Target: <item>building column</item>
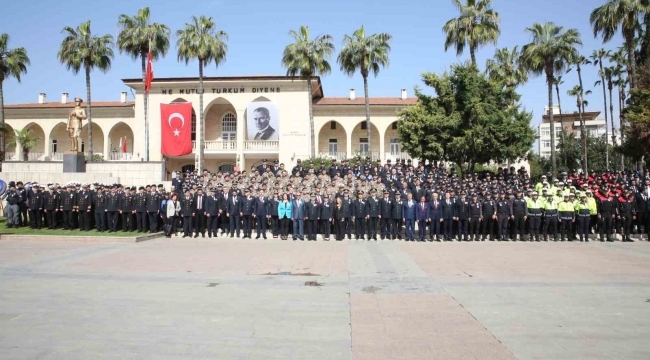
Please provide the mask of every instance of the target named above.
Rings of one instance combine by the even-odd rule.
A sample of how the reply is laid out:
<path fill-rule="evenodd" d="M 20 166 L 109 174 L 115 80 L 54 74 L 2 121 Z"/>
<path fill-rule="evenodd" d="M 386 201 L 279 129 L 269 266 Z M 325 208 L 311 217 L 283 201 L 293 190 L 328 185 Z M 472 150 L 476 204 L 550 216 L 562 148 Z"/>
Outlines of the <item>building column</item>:
<path fill-rule="evenodd" d="M 50 137 L 51 129 L 50 132 L 45 132 L 44 130 L 44 140 L 43 138 L 44 144 L 44 156 L 46 157 L 50 157 L 50 159 L 52 155 L 51 152 L 51 142 Z"/>
<path fill-rule="evenodd" d="M 109 138 L 110 128 L 108 132 L 104 132 L 104 139 L 103 156 L 105 160 L 111 160 L 110 157 L 111 145 L 110 136 Z"/>
<path fill-rule="evenodd" d="M 245 143 L 246 134 L 245 123 L 245 118 L 244 114 L 246 109 L 237 109 L 236 112 L 237 125 L 236 142 L 237 140 L 236 162 L 235 166 L 239 166 L 240 171 L 245 169 L 244 149 Z M 237 163 L 237 157 L 240 159 Z"/>
<path fill-rule="evenodd" d="M 385 164 L 385 132 L 384 135 L 380 134 L 379 135 L 379 158 L 383 164 L 384 162 Z M 377 159 L 372 159 L 375 160 Z"/>
<path fill-rule="evenodd" d="M 351 159 L 352 155 L 352 134 L 354 130 L 354 127 L 352 130 L 348 131 L 346 129 L 346 135 L 347 141 L 346 146 L 346 150 L 347 156 L 346 154 L 347 159 Z"/>

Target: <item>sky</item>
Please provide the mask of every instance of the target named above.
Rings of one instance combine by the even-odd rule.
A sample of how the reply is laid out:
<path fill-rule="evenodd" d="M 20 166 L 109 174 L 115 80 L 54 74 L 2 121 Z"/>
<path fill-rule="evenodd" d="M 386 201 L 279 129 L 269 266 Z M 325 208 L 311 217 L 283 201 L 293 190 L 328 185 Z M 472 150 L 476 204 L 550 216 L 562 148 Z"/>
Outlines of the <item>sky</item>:
<path fill-rule="evenodd" d="M 285 0 L 196 1 L 189 3 L 165 0 L 150 2 L 133 0 L 89 1 L 53 1 L 31 0 L 6 2 L 0 15 L 0 33 L 9 33 L 10 48 L 25 47 L 32 62 L 19 84 L 15 79 L 4 80 L 4 104 L 37 102 L 39 93 L 46 93 L 49 101 L 59 101 L 62 92 L 85 98 L 85 77 L 83 73 L 75 75 L 58 62 L 56 55 L 63 38 L 61 31 L 65 25 L 75 27 L 84 21 L 91 20 L 91 29 L 96 35 L 111 34 L 116 38 L 118 32 L 117 19 L 120 14 L 134 15 L 140 7 L 150 6 L 152 21 L 167 24 L 174 33 L 195 15 L 212 16 L 218 28 L 229 33 L 227 59 L 218 68 L 211 64 L 205 71 L 205 76 L 283 75 L 287 72 L 281 65 L 282 50 L 293 40 L 287 33 L 303 24 L 309 26 L 312 35 L 331 34 L 337 50 L 332 60 L 332 73 L 322 77 L 324 96 L 346 97 L 352 87 L 362 94 L 363 82 L 360 75 L 349 77 L 341 72 L 335 60 L 344 36 L 364 25 L 367 33 L 386 32 L 392 35 L 390 66 L 381 70 L 377 78 L 369 78 L 369 93 L 371 97 L 399 97 L 401 88 L 406 88 L 411 97 L 415 86 L 424 87 L 420 75 L 427 72 L 442 73 L 453 63 L 469 60 L 469 51 L 457 58 L 454 50 L 444 51 L 445 36 L 442 29 L 446 21 L 458 15 L 450 0 L 412 0 L 390 1 L 333 0 L 323 1 Z M 600 38 L 595 39 L 589 21 L 589 14 L 595 8 L 603 4 L 606 0 L 494 0 L 493 7 L 501 16 L 501 34 L 497 46 L 489 45 L 478 49 L 477 61 L 481 69 L 485 69 L 485 61 L 494 55 L 495 48 L 523 46 L 532 40 L 525 29 L 534 23 L 551 21 L 567 28 L 575 28 L 580 32 L 583 44 L 579 49 L 585 57 L 601 47 L 614 50 L 622 45 L 622 36 L 617 36 L 605 45 Z M 121 91 L 129 91 L 120 79 L 141 77 L 140 63 L 115 49 L 115 57 L 108 73 L 94 71 L 91 75 L 93 100 L 118 101 Z M 544 77 L 534 77 L 519 89 L 524 107 L 533 113 L 532 126 L 539 124 L 548 100 Z M 168 55 L 154 64 L 155 77 L 198 76 L 198 62 L 191 62 L 187 65 L 177 60 L 174 35 Z M 598 78 L 596 68 L 590 66 L 583 70 L 583 84 L 595 92 L 587 97 L 589 111 L 603 111 L 602 88 L 592 86 Z M 575 110 L 575 100 L 565 93 L 578 83 L 577 73 L 573 71 L 564 76 L 565 84 L 561 91 L 563 111 Z"/>

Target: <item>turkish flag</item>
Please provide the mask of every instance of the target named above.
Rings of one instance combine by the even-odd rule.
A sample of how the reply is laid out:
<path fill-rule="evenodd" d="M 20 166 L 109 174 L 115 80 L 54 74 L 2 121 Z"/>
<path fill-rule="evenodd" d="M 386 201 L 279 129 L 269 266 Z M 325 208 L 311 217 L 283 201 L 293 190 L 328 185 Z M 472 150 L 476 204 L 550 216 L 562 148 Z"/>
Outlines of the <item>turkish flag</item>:
<path fill-rule="evenodd" d="M 151 83 L 153 79 L 152 58 L 152 53 L 150 49 L 148 53 L 147 64 L 146 72 L 145 87 L 145 92 L 147 93 L 149 92 L 151 87 Z"/>
<path fill-rule="evenodd" d="M 180 156 L 192 153 L 191 129 L 192 113 L 192 103 L 186 101 L 185 103 L 161 104 L 161 150 L 162 154 L 172 156 Z"/>

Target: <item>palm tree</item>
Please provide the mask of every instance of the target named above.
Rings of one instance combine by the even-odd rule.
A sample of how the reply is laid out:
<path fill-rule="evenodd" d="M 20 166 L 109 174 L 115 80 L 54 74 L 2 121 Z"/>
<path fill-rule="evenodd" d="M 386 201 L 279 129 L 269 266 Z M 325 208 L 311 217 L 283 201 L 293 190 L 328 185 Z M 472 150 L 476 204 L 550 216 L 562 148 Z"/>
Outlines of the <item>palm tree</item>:
<path fill-rule="evenodd" d="M 136 15 L 130 16 L 123 14 L 119 16 L 118 21 L 120 32 L 117 39 L 117 43 L 120 53 L 126 52 L 134 60 L 140 59 L 142 69 L 143 87 L 146 81 L 146 60 L 150 50 L 154 60 L 166 55 L 170 45 L 170 31 L 169 27 L 163 24 L 155 23 L 150 23 L 150 11 L 148 6 L 139 10 Z M 145 92 L 144 101 L 145 123 L 145 161 L 149 161 L 149 146 L 148 141 L 149 137 L 148 116 L 148 94 Z"/>
<path fill-rule="evenodd" d="M 560 126 L 562 130 L 563 128 L 563 114 L 562 110 L 560 93 L 559 89 L 559 85 L 561 85 L 565 83 L 562 79 L 562 75 L 558 75 L 556 76 L 555 77 L 554 84 L 556 91 L 557 99 L 558 103 L 558 107 L 560 119 Z M 566 154 L 565 152 L 564 163 L 565 167 L 567 167 L 567 161 Z M 564 137 L 565 131 L 562 131 L 562 137 L 563 137 L 562 141 L 565 141 Z"/>
<path fill-rule="evenodd" d="M 30 63 L 30 61 L 25 48 L 21 48 L 9 49 L 9 35 L 5 33 L 6 34 L 0 34 L 0 127 L 4 128 L 4 110 L 3 87 L 3 81 L 8 78 L 13 77 L 19 82 L 21 81 L 21 75 L 27 72 L 27 67 Z M 4 131 L 0 133 L 0 161 L 3 161 L 6 147 L 5 144 L 5 134 Z"/>
<path fill-rule="evenodd" d="M 605 74 L 605 78 L 607 81 L 607 87 L 609 95 L 609 103 L 610 123 L 612 130 L 612 141 L 613 145 L 616 145 L 616 138 L 614 121 L 613 116 L 613 98 L 612 96 L 614 83 L 613 82 L 615 77 L 620 76 L 616 67 L 611 66 L 604 69 Z M 607 137 L 607 131 L 606 134 Z"/>
<path fill-rule="evenodd" d="M 392 37 L 389 33 L 378 33 L 366 36 L 364 26 L 362 26 L 351 35 L 345 35 L 343 41 L 343 47 L 338 56 L 337 61 L 340 66 L 341 71 L 351 77 L 359 70 L 362 76 L 364 83 L 365 105 L 368 143 L 370 147 L 371 141 L 371 126 L 369 110 L 368 76 L 371 72 L 377 78 L 381 67 L 389 67 L 389 53 L 391 49 L 389 43 Z"/>
<path fill-rule="evenodd" d="M 226 61 L 227 46 L 228 34 L 222 30 L 217 30 L 216 25 L 211 17 L 202 16 L 199 17 L 193 16 L 191 23 L 186 23 L 185 28 L 176 32 L 178 53 L 178 61 L 184 61 L 186 65 L 193 59 L 198 59 L 199 65 L 199 83 L 200 129 L 197 144 L 199 151 L 198 165 L 200 170 L 204 168 L 204 135 L 205 131 L 203 101 L 204 84 L 203 83 L 203 69 L 214 60 L 216 67 Z"/>
<path fill-rule="evenodd" d="M 496 45 L 500 32 L 500 19 L 499 14 L 492 9 L 492 0 L 467 0 L 465 5 L 462 0 L 452 0 L 452 2 L 458 9 L 460 13 L 458 17 L 450 20 L 443 26 L 443 30 L 446 34 L 445 47 L 445 52 L 451 47 L 456 47 L 457 57 L 463 54 L 466 44 L 469 48 L 472 64 L 476 66 L 476 60 L 475 53 L 479 46 L 491 43 Z"/>
<path fill-rule="evenodd" d="M 91 32 L 91 22 L 87 21 L 80 24 L 76 29 L 66 26 L 62 31 L 65 35 L 64 39 L 61 44 L 60 49 L 57 56 L 60 62 L 75 74 L 78 74 L 82 68 L 85 70 L 86 82 L 86 98 L 88 129 L 89 158 L 92 159 L 93 151 L 91 100 L 91 91 L 90 72 L 96 68 L 105 73 L 110 69 L 112 59 L 114 55 L 112 48 L 113 44 L 113 37 L 108 34 L 101 36 L 93 36 Z"/>
<path fill-rule="evenodd" d="M 650 3 L 646 0 L 608 0 L 605 4 L 593 10 L 590 15 L 590 22 L 593 28 L 594 37 L 602 35 L 604 42 L 611 40 L 618 31 L 620 25 L 627 53 L 628 61 L 628 72 L 630 76 L 630 88 L 636 88 L 636 63 L 635 54 L 637 38 L 636 34 L 642 20 L 646 13 L 650 12 Z"/>
<path fill-rule="evenodd" d="M 333 39 L 331 35 L 321 35 L 311 40 L 308 26 L 300 26 L 298 31 L 292 30 L 288 33 L 293 37 L 295 42 L 286 46 L 282 58 L 282 64 L 287 70 L 287 76 L 294 76 L 299 75 L 307 78 L 307 85 L 309 96 L 309 113 L 311 144 L 311 157 L 315 158 L 315 134 L 312 105 L 312 76 L 323 75 L 328 75 L 331 71 L 331 67 L 329 61 L 334 50 Z"/>
<path fill-rule="evenodd" d="M 526 83 L 528 80 L 528 73 L 521 63 L 521 55 L 517 45 L 512 50 L 508 48 L 497 49 L 493 59 L 488 59 L 486 62 L 486 73 L 489 77 L 490 80 L 503 84 L 509 95 L 512 96 L 512 104 L 519 99 L 515 98 L 515 88 Z"/>
<path fill-rule="evenodd" d="M 602 48 L 594 51 L 590 57 L 594 65 L 599 67 L 599 71 L 598 73 L 601 79 L 600 81 L 596 81 L 594 85 L 597 86 L 599 83 L 602 84 L 603 96 L 605 119 L 607 120 L 608 116 L 607 107 L 607 102 L 605 86 L 605 77 L 603 63 L 603 58 L 611 58 L 611 51 Z"/>
<path fill-rule="evenodd" d="M 565 30 L 562 26 L 557 26 L 551 22 L 544 23 L 546 24 L 536 23 L 525 30 L 532 35 L 532 42 L 522 47 L 522 62 L 533 74 L 538 75 L 545 74 L 548 88 L 548 96 L 549 118 L 551 134 L 551 157 L 553 177 L 557 177 L 557 172 L 555 150 L 555 137 L 552 107 L 554 74 L 563 71 L 572 58 L 575 52 L 575 46 L 581 43 L 579 32 L 575 29 Z"/>
<path fill-rule="evenodd" d="M 7 146 L 16 146 L 18 151 L 18 143 L 22 149 L 23 157 L 23 161 L 28 161 L 28 156 L 30 149 L 34 148 L 42 138 L 38 137 L 32 137 L 32 129 L 24 128 L 20 130 L 15 130 L 15 136 L 14 140 L 8 143 Z"/>
<path fill-rule="evenodd" d="M 587 101 L 583 99 L 584 93 L 582 87 L 579 85 L 575 85 L 572 89 L 567 91 L 568 95 L 576 97 L 576 103 L 578 110 L 580 122 L 581 134 L 582 149 L 583 165 L 583 170 L 586 175 L 588 172 L 588 164 L 587 141 L 587 136 L 584 117 L 583 118 L 584 108 L 586 105 Z"/>

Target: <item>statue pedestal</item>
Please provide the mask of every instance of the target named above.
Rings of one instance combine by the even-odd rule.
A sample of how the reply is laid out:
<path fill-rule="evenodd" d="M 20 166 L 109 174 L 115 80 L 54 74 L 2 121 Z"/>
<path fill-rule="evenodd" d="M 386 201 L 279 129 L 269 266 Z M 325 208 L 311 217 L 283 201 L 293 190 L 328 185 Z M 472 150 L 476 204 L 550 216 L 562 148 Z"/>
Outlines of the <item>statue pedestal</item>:
<path fill-rule="evenodd" d="M 86 168 L 85 157 L 83 153 L 78 152 L 74 151 L 68 151 L 63 154 L 63 173 L 86 173 Z"/>

